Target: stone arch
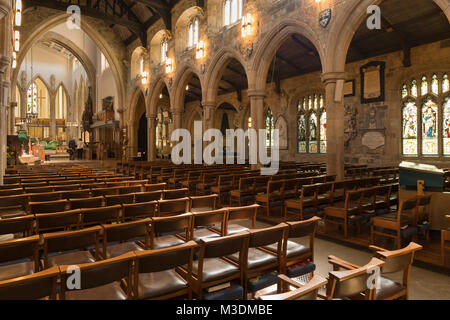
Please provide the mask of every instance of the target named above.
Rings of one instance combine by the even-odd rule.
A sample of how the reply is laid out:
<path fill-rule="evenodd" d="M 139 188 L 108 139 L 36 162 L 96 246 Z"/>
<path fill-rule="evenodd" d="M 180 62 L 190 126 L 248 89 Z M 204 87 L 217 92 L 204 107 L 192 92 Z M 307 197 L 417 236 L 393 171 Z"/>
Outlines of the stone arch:
<path fill-rule="evenodd" d="M 36 79 L 38 79 L 43 83 L 47 90 L 49 95 L 51 95 L 51 87 L 43 78 L 40 74 L 35 74 L 32 79 L 29 81 L 24 89 L 27 90 Z"/>
<path fill-rule="evenodd" d="M 170 99 L 171 93 L 169 89 L 169 87 L 166 82 L 166 78 L 164 77 L 160 77 L 160 78 L 151 83 L 149 90 L 150 94 L 148 98 L 147 107 L 147 115 L 150 116 L 156 116 L 158 104 L 159 96 L 165 85 L 168 90 L 169 94 L 169 101 Z"/>
<path fill-rule="evenodd" d="M 177 55 L 181 52 L 187 49 L 193 49 L 188 47 L 188 26 L 193 19 L 198 18 L 199 30 L 200 31 L 206 19 L 201 8 L 197 6 L 191 6 L 193 7 L 186 8 L 179 16 L 176 21 L 174 31 L 174 35 L 177 40 L 175 44 L 175 54 Z M 199 31 L 199 39 L 201 38 Z"/>
<path fill-rule="evenodd" d="M 297 34 L 301 35 L 311 42 L 318 53 L 323 69 L 324 49 L 319 39 L 319 36 L 308 23 L 297 20 L 289 19 L 285 19 L 273 28 L 268 33 L 261 41 L 257 48 L 252 62 L 249 83 L 249 90 L 253 89 L 258 91 L 265 90 L 266 84 L 266 75 L 267 75 L 273 58 L 276 52 L 286 39 L 292 35 Z"/>
<path fill-rule="evenodd" d="M 139 122 L 143 113 L 147 118 L 145 95 L 141 88 L 136 88 L 134 91 L 133 97 L 131 101 L 130 110 L 130 117 L 129 124 L 130 132 L 130 145 L 132 149 L 132 154 L 136 154 L 138 146 L 137 147 L 138 139 Z"/>
<path fill-rule="evenodd" d="M 185 87 L 189 80 L 192 75 L 196 75 L 200 82 L 202 93 L 203 98 L 205 94 L 205 91 L 203 79 L 195 66 L 191 65 L 186 65 L 180 68 L 181 71 L 177 73 L 174 79 L 173 84 L 174 91 L 172 92 L 171 99 L 171 105 L 173 110 L 182 111 L 184 110 Z"/>
<path fill-rule="evenodd" d="M 246 68 L 247 64 L 241 54 L 231 49 L 225 47 L 218 51 L 214 57 L 209 64 L 208 71 L 207 69 L 204 83 L 208 85 L 205 89 L 206 94 L 203 98 L 203 101 L 207 103 L 210 102 L 215 102 L 218 90 L 219 83 L 221 79 L 223 72 L 226 68 L 229 62 L 234 59 L 238 61 L 242 66 L 246 74 L 248 83 L 250 89 L 250 81 L 251 77 L 249 75 L 248 69 Z"/>
<path fill-rule="evenodd" d="M 169 38 L 169 33 L 166 29 L 162 29 L 160 30 L 154 34 L 153 38 L 151 39 L 149 43 L 150 61 L 150 65 L 153 66 L 159 66 L 161 63 L 161 47 L 160 47 L 162 39 L 165 37 Z M 169 46 L 170 48 L 170 43 Z"/>
<path fill-rule="evenodd" d="M 135 48 L 131 56 L 130 75 L 130 80 L 132 81 L 137 79 L 140 74 L 140 58 L 144 56 L 144 72 L 146 69 L 147 59 L 145 59 L 146 53 L 147 55 L 147 51 L 144 47 L 140 46 L 136 48 Z"/>
<path fill-rule="evenodd" d="M 147 112 L 147 102 L 145 98 L 145 94 L 141 86 L 135 86 L 130 97 L 128 112 L 129 112 L 128 117 L 130 125 L 134 123 L 136 119 L 137 106 L 141 93 L 144 98 L 145 111 Z"/>
<path fill-rule="evenodd" d="M 327 43 L 327 55 L 322 66 L 324 73 L 329 72 L 345 72 L 346 56 L 355 32 L 367 16 L 367 8 L 371 5 L 377 5 L 387 0 L 363 0 L 361 1 L 350 1 L 344 4 L 335 19 L 337 24 L 329 35 Z M 446 0 L 431 0 L 439 7 L 441 8 L 449 21 L 450 21 L 450 3 Z"/>
<path fill-rule="evenodd" d="M 118 99 L 121 106 L 124 102 L 124 85 L 126 82 L 123 76 L 123 71 L 122 64 L 120 60 L 120 56 L 115 53 L 113 48 L 108 42 L 106 38 L 99 33 L 98 28 L 92 25 L 88 18 L 81 19 L 81 28 L 93 41 L 104 55 L 109 62 L 115 80 L 118 93 Z M 67 14 L 54 11 L 50 11 L 55 13 L 51 16 L 48 11 L 38 7 L 36 11 L 45 11 L 45 14 L 48 18 L 33 25 L 32 29 L 23 37 L 21 49 L 17 58 L 17 64 L 19 67 L 22 63 L 28 50 L 36 43 L 41 40 L 42 36 L 55 26 L 66 22 L 67 18 Z M 17 81 L 19 68 L 15 68 L 12 77 L 13 82 Z M 25 12 L 33 15 L 38 14 L 34 11 Z M 96 81 L 90 81 L 91 85 Z M 27 21 L 25 16 L 25 21 Z"/>

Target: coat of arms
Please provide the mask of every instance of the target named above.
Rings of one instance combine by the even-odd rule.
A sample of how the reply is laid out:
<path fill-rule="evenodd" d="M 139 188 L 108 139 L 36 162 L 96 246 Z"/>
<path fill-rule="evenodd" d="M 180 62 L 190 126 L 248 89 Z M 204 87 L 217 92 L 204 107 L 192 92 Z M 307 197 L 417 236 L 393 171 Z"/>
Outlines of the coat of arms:
<path fill-rule="evenodd" d="M 319 15 L 319 24 L 322 26 L 320 27 L 326 28 L 331 20 L 332 13 L 331 9 L 328 9 L 321 11 Z"/>

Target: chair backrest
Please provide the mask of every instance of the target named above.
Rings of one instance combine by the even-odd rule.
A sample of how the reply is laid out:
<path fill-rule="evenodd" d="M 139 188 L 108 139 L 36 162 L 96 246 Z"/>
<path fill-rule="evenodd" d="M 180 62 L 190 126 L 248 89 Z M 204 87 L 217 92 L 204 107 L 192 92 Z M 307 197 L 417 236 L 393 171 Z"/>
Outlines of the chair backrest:
<path fill-rule="evenodd" d="M 253 191 L 255 187 L 255 178 L 253 177 L 241 177 L 239 181 L 239 190 L 242 191 Z"/>
<path fill-rule="evenodd" d="M 227 211 L 227 210 L 223 208 L 218 210 L 199 212 L 193 213 L 193 227 L 195 228 L 220 224 L 222 229 L 221 231 L 221 235 L 224 235 L 224 228 L 226 219 Z"/>
<path fill-rule="evenodd" d="M 241 233 L 229 236 L 226 236 L 218 238 L 203 238 L 199 240 L 200 247 L 199 258 L 199 271 L 200 269 L 200 264 L 204 261 L 203 258 L 214 258 L 228 256 L 240 252 L 240 261 L 245 255 L 245 253 L 248 247 L 249 233 L 247 232 L 245 233 Z"/>
<path fill-rule="evenodd" d="M 44 268 L 48 268 L 48 254 L 50 253 L 68 251 L 78 249 L 83 249 L 95 245 L 95 254 L 97 259 L 99 248 L 99 239 L 100 231 L 103 229 L 99 226 L 92 227 L 74 231 L 68 231 L 51 233 L 47 233 L 43 234 L 44 246 Z"/>
<path fill-rule="evenodd" d="M 144 185 L 144 191 L 146 192 L 155 191 L 164 190 L 166 187 L 166 183 L 157 183 L 155 184 L 148 184 Z"/>
<path fill-rule="evenodd" d="M 74 190 L 70 191 L 68 190 L 66 191 L 62 191 L 61 194 L 63 199 L 73 199 L 86 198 L 90 197 L 91 194 L 89 190 Z"/>
<path fill-rule="evenodd" d="M 334 182 L 326 182 L 326 183 L 322 183 L 318 185 L 318 191 L 317 189 L 318 194 L 324 194 L 331 193 L 331 192 L 333 189 Z"/>
<path fill-rule="evenodd" d="M 411 199 L 405 200 L 401 200 L 400 203 L 399 208 L 397 212 L 397 221 L 403 223 L 411 222 L 415 216 L 415 213 L 417 209 L 417 201 L 416 197 Z"/>
<path fill-rule="evenodd" d="M 258 297 L 258 299 L 263 300 L 316 300 L 317 298 L 319 289 L 326 285 L 328 281 L 324 278 L 318 275 L 314 275 L 312 279 L 307 283 L 303 285 L 299 288 L 294 290 L 282 293 L 275 294 L 262 296 Z"/>
<path fill-rule="evenodd" d="M 31 214 L 45 213 L 60 212 L 65 211 L 66 207 L 67 207 L 68 201 L 66 200 L 58 200 L 54 201 L 34 202 L 29 203 Z"/>
<path fill-rule="evenodd" d="M 288 227 L 289 225 L 288 238 L 299 238 L 307 236 L 312 236 L 313 238 L 316 231 L 318 222 L 320 218 L 316 216 L 313 217 L 306 220 L 291 222 L 287 222 Z"/>
<path fill-rule="evenodd" d="M 147 202 L 143 202 L 132 204 L 123 204 L 123 219 L 134 219 L 139 218 L 152 217 L 155 215 L 157 206 L 157 202 L 155 201 L 151 201 Z"/>
<path fill-rule="evenodd" d="M 48 297 L 51 299 L 56 299 L 57 286 L 57 282 L 59 275 L 59 268 L 55 266 L 55 267 L 39 272 L 21 277 L 8 280 L 0 281 L 0 300 L 33 300 L 42 299 Z"/>
<path fill-rule="evenodd" d="M 75 199 L 71 199 L 69 200 L 71 209 L 95 208 L 102 207 L 104 204 L 104 197 L 100 196 L 96 197 L 85 198 Z"/>
<path fill-rule="evenodd" d="M 115 205 L 113 206 L 97 208 L 89 208 L 81 209 L 81 223 L 83 227 L 87 225 L 97 224 L 101 224 L 114 222 L 118 222 L 120 217 L 121 205 Z"/>
<path fill-rule="evenodd" d="M 131 186 L 119 187 L 119 194 L 128 194 L 133 193 L 142 192 L 143 187 L 140 185 L 135 185 Z"/>
<path fill-rule="evenodd" d="M 13 188 L 9 189 L 4 189 L 0 190 L 0 196 L 7 196 L 23 194 L 25 191 L 21 188 Z"/>
<path fill-rule="evenodd" d="M 137 238 L 145 237 L 145 243 L 146 248 L 150 248 L 150 226 L 151 220 L 148 218 L 139 220 L 117 224 L 102 225 L 103 231 L 103 252 L 106 253 L 106 248 L 108 243 L 126 241 Z"/>
<path fill-rule="evenodd" d="M 25 238 L 16 239 L 5 241 L 0 242 L 0 263 L 10 262 L 23 259 L 28 258 L 35 263 L 35 271 L 39 270 L 38 255 L 40 237 L 36 235 Z"/>
<path fill-rule="evenodd" d="M 277 225 L 272 227 L 260 229 L 249 230 L 249 248 L 253 248 L 266 246 L 277 243 L 278 245 L 278 252 L 281 258 L 283 240 L 287 231 L 289 227 L 286 223 L 281 223 Z"/>
<path fill-rule="evenodd" d="M 432 197 L 431 193 L 430 195 L 419 196 L 417 199 L 417 206 L 429 206 L 431 202 Z"/>
<path fill-rule="evenodd" d="M 76 210 L 71 210 L 67 211 L 51 213 L 36 214 L 36 229 L 37 233 L 41 233 L 43 231 L 53 230 L 63 228 L 64 230 L 68 230 L 74 227 L 77 228 L 79 227 L 80 213 L 82 212 L 78 209 L 74 209 Z"/>
<path fill-rule="evenodd" d="M 346 298 L 353 297 L 364 292 L 366 300 L 374 300 L 374 288 L 371 288 L 368 284 L 369 278 L 373 274 L 369 271 L 376 267 L 380 267 L 385 263 L 377 258 L 372 258 L 372 260 L 366 265 L 358 269 L 342 271 L 329 271 L 329 281 L 327 287 L 327 299 L 342 298 Z"/>
<path fill-rule="evenodd" d="M 120 283 L 122 279 L 126 279 L 128 285 L 127 288 L 127 295 L 130 299 L 131 295 L 132 285 L 131 287 L 132 279 L 133 263 L 135 259 L 135 256 L 133 252 L 129 252 L 120 256 L 100 261 L 77 265 L 80 277 L 80 290 L 84 290 L 103 286 L 115 282 Z M 70 266 L 61 266 L 61 299 L 65 299 L 66 294 L 71 291 L 67 286 L 68 278 L 74 273 Z M 101 299 L 103 297 L 99 296 L 95 298 Z"/>
<path fill-rule="evenodd" d="M 24 188 L 27 194 L 28 193 L 46 193 L 53 192 L 53 186 L 43 186 L 39 187 L 26 187 Z"/>
<path fill-rule="evenodd" d="M 227 208 L 228 212 L 227 219 L 227 224 L 225 225 L 228 225 L 230 221 L 240 221 L 247 220 L 251 222 L 251 227 L 253 230 L 256 226 L 256 217 L 258 210 L 260 206 L 257 204 L 253 204 L 253 205 L 238 207 L 231 207 Z M 227 235 L 227 230 L 225 230 L 225 231 Z"/>
<path fill-rule="evenodd" d="M 318 189 L 318 185 L 314 185 L 316 184 L 312 185 L 303 185 L 302 187 L 301 198 L 310 197 L 316 197 Z"/>
<path fill-rule="evenodd" d="M 157 215 L 160 216 L 169 216 L 181 214 L 189 211 L 189 198 L 185 197 L 187 198 L 176 199 L 166 200 L 159 200 L 158 203 L 158 208 Z"/>
<path fill-rule="evenodd" d="M 10 218 L 6 218 L 0 219 L 0 235 L 8 234 L 23 233 L 28 236 L 30 235 L 33 229 L 34 217 L 33 215 L 28 215 L 26 216 L 16 217 Z"/>
<path fill-rule="evenodd" d="M 52 187 L 54 191 L 72 191 L 80 189 L 80 184 L 71 184 L 69 185 L 53 185 Z"/>
<path fill-rule="evenodd" d="M 199 210 L 208 211 L 215 210 L 216 208 L 216 204 L 218 196 L 217 194 L 210 194 L 212 195 L 200 196 L 194 196 L 190 197 L 189 211 L 193 211 L 198 212 Z"/>
<path fill-rule="evenodd" d="M 177 199 L 185 197 L 187 197 L 189 192 L 188 188 L 183 188 L 179 189 L 175 189 L 167 190 L 169 189 L 163 190 L 163 199 Z"/>
<path fill-rule="evenodd" d="M 360 191 L 346 191 L 345 208 L 347 208 L 349 207 L 351 203 L 358 202 L 356 203 L 360 204 L 362 197 L 362 192 Z"/>
<path fill-rule="evenodd" d="M 39 193 L 28 193 L 28 201 L 31 202 L 39 202 L 52 201 L 61 199 L 61 192 L 59 191 L 55 192 Z"/>
<path fill-rule="evenodd" d="M 192 224 L 192 220 L 193 216 L 190 212 L 185 214 L 182 214 L 177 216 L 167 217 L 154 217 L 150 219 L 152 219 L 151 228 L 152 232 L 151 233 L 151 237 L 152 243 L 154 238 L 159 234 L 164 233 L 170 233 L 178 231 L 184 231 L 188 240 L 191 237 L 190 232 Z"/>
<path fill-rule="evenodd" d="M 137 193 L 135 195 L 135 201 L 136 203 L 141 202 L 147 202 L 151 201 L 160 200 L 162 199 L 162 190 L 156 190 L 158 191 L 153 191 Z"/>
<path fill-rule="evenodd" d="M 134 194 L 122 194 L 120 195 L 105 195 L 105 200 L 106 206 L 120 205 L 123 204 L 129 204 L 134 202 Z"/>
<path fill-rule="evenodd" d="M 387 274 L 399 272 L 401 271 L 410 273 L 409 272 L 414 259 L 415 252 L 422 249 L 423 247 L 416 243 L 412 242 L 406 247 L 398 250 L 390 251 L 376 251 L 374 256 L 379 259 L 383 260 L 385 263 L 381 270 L 383 274 Z M 404 281 L 408 279 L 404 277 Z M 409 277 L 409 273 L 408 275 L 403 275 Z"/>
<path fill-rule="evenodd" d="M 97 196 L 114 195 L 118 195 L 119 193 L 119 191 L 118 187 L 109 187 L 105 188 L 96 188 L 91 190 L 93 196 Z"/>
<path fill-rule="evenodd" d="M 276 180 L 274 181 L 268 181 L 267 184 L 267 194 L 270 194 L 274 192 L 278 192 L 281 194 L 282 191 L 284 186 L 285 180 Z"/>

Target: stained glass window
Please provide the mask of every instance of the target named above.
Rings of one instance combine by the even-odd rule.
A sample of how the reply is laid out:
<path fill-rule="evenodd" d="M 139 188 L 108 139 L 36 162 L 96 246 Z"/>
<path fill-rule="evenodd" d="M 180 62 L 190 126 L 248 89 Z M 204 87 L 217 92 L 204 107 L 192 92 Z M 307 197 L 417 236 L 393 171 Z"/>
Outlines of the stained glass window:
<path fill-rule="evenodd" d="M 442 86 L 443 90 L 442 88 L 443 93 L 447 93 L 450 89 L 450 84 L 448 76 L 448 74 L 444 74 L 443 79 Z"/>
<path fill-rule="evenodd" d="M 418 96 L 418 93 L 417 80 L 412 80 L 411 92 L 411 96 L 416 97 Z"/>
<path fill-rule="evenodd" d="M 321 113 L 320 120 L 320 153 L 326 153 L 326 138 L 327 140 L 326 133 L 326 128 L 327 124 L 326 119 L 326 113 L 325 111 Z"/>
<path fill-rule="evenodd" d="M 302 109 L 303 111 L 303 104 L 302 100 L 299 100 L 297 106 L 297 110 L 299 113 Z"/>
<path fill-rule="evenodd" d="M 28 89 L 27 94 L 27 114 L 37 114 L 37 87 L 35 83 L 32 83 Z"/>
<path fill-rule="evenodd" d="M 403 155 L 417 155 L 417 111 L 417 107 L 415 102 L 407 102 L 403 107 L 402 116 L 403 122 L 402 126 L 403 150 Z"/>
<path fill-rule="evenodd" d="M 271 147 L 273 144 L 273 137 L 274 121 L 272 113 L 270 109 L 268 109 L 266 117 L 265 125 L 266 131 L 266 147 Z"/>
<path fill-rule="evenodd" d="M 444 155 L 450 155 L 450 98 L 446 98 L 444 103 L 443 110 L 443 151 Z"/>
<path fill-rule="evenodd" d="M 324 102 L 323 95 L 320 95 L 319 106 L 321 108 L 325 107 L 324 106 Z"/>
<path fill-rule="evenodd" d="M 306 133 L 307 135 L 306 123 L 305 114 L 300 114 L 297 119 L 297 123 L 298 133 L 297 132 L 298 138 L 298 152 L 301 153 L 306 153 L 307 151 L 306 147 L 307 145 L 307 138 Z"/>
<path fill-rule="evenodd" d="M 427 94 L 428 92 L 428 82 L 426 76 L 424 76 L 422 77 L 421 88 L 421 94 L 422 96 Z"/>
<path fill-rule="evenodd" d="M 318 152 L 317 147 L 317 117 L 315 113 L 311 113 L 309 117 L 309 153 L 316 153 Z"/>
<path fill-rule="evenodd" d="M 422 154 L 427 155 L 438 155 L 438 138 L 437 134 L 438 112 L 438 107 L 436 103 L 429 97 L 426 102 L 422 108 Z"/>
<path fill-rule="evenodd" d="M 308 98 L 308 109 L 312 109 L 312 98 L 310 95 Z"/>
<path fill-rule="evenodd" d="M 436 74 L 435 73 L 432 77 L 431 84 L 431 92 L 436 95 L 440 94 L 439 93 L 439 83 L 438 78 Z"/>
<path fill-rule="evenodd" d="M 168 42 L 167 38 L 164 38 L 161 43 L 161 63 L 164 63 L 166 61 L 168 53 Z"/>
<path fill-rule="evenodd" d="M 406 84 L 403 84 L 402 89 L 402 99 L 407 97 L 408 95 L 408 88 Z"/>
<path fill-rule="evenodd" d="M 318 99 L 317 95 L 314 95 L 314 100 L 313 105 L 314 109 L 317 109 L 318 107 Z"/>

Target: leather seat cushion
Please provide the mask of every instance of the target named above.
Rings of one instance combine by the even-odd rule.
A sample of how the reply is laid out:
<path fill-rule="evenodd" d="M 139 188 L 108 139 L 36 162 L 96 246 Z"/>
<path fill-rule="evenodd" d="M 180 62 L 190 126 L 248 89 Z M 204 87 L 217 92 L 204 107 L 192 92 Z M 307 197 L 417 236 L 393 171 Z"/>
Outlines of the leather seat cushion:
<path fill-rule="evenodd" d="M 153 245 L 153 249 L 159 249 L 166 248 L 183 244 L 185 242 L 179 238 L 173 235 L 164 235 L 166 236 L 155 237 L 154 240 Z"/>
<path fill-rule="evenodd" d="M 220 258 L 205 258 L 203 266 L 203 281 L 206 282 L 217 280 L 234 274 L 239 272 L 239 268 L 224 260 Z M 198 276 L 198 259 L 192 263 L 193 265 L 192 270 L 193 274 Z"/>
<path fill-rule="evenodd" d="M 48 266 L 51 267 L 61 265 L 68 265 L 81 264 L 86 263 L 95 262 L 95 260 L 91 253 L 88 251 L 77 251 L 75 252 L 63 253 L 48 257 Z"/>
<path fill-rule="evenodd" d="M 277 261 L 277 257 L 275 255 L 267 253 L 257 248 L 249 248 L 248 251 L 248 260 L 247 269 L 251 269 L 259 267 L 273 263 Z M 237 252 L 230 256 L 229 257 L 229 258 L 237 263 L 238 263 L 239 259 L 239 252 Z"/>
<path fill-rule="evenodd" d="M 381 276 L 380 279 L 380 288 L 376 290 L 376 296 L 377 300 L 382 300 L 387 298 L 399 292 L 405 288 L 402 284 L 393 281 L 385 277 Z"/>
<path fill-rule="evenodd" d="M 126 295 L 121 288 L 119 282 L 115 282 L 98 287 L 82 290 L 74 290 L 66 291 L 65 296 L 66 300 L 126 300 L 127 296 Z"/>
<path fill-rule="evenodd" d="M 17 263 L 13 264 L 0 266 L 0 281 L 1 281 L 14 278 L 32 274 L 34 273 L 34 263 L 31 261 L 27 261 L 25 262 Z"/>
<path fill-rule="evenodd" d="M 305 254 L 311 251 L 310 248 L 306 247 L 302 245 L 292 241 L 288 241 L 287 244 L 287 249 L 286 254 L 288 258 Z M 277 252 L 277 243 L 275 243 L 268 246 L 263 247 L 273 252 Z"/>
<path fill-rule="evenodd" d="M 143 248 L 134 242 L 123 242 L 125 243 L 120 243 L 112 245 L 108 245 L 106 251 L 106 258 L 111 258 L 119 256 L 128 252 L 135 251 L 141 251 L 144 249 Z"/>
<path fill-rule="evenodd" d="M 187 282 L 173 269 L 163 271 L 151 273 L 139 273 L 138 292 L 138 299 L 147 299 L 164 295 L 172 293 L 183 289 L 187 287 Z"/>
<path fill-rule="evenodd" d="M 219 237 L 221 236 L 217 233 L 210 230 L 206 228 L 202 228 L 194 231 L 193 238 L 194 241 L 197 241 L 203 238 L 214 238 Z"/>

